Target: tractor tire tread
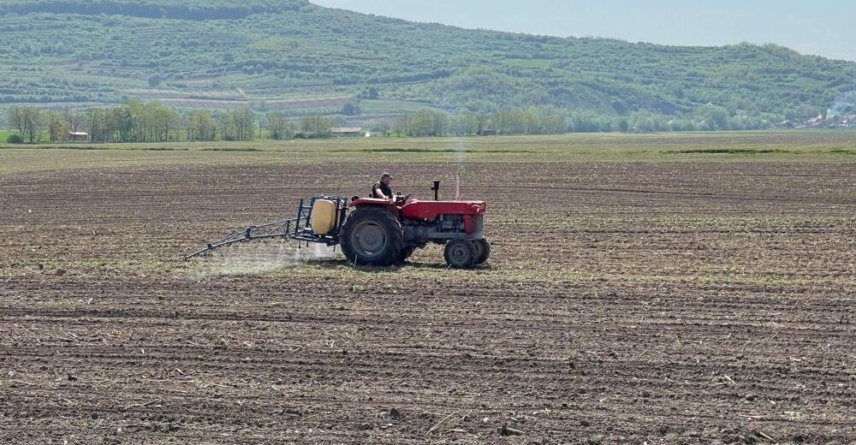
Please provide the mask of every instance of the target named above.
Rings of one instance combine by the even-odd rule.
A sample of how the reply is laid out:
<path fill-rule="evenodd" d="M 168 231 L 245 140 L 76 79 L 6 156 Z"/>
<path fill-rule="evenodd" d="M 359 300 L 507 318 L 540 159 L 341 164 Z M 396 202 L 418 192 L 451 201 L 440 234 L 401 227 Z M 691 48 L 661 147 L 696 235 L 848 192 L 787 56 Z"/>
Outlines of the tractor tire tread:
<path fill-rule="evenodd" d="M 365 207 L 357 209 L 350 214 L 342 226 L 340 241 L 340 246 L 345 257 L 352 263 L 359 265 L 380 266 L 384 267 L 393 265 L 397 263 L 404 247 L 404 236 L 401 223 L 395 215 L 385 209 L 377 207 Z M 382 254 L 377 257 L 369 259 L 360 256 L 359 252 L 352 244 L 352 232 L 358 224 L 367 220 L 373 220 L 383 227 L 387 235 L 388 243 Z"/>
<path fill-rule="evenodd" d="M 489 242 L 486 238 L 481 238 L 483 239 L 474 240 L 474 244 L 476 248 L 477 254 L 476 260 L 476 264 L 482 264 L 486 262 L 490 255 L 491 251 L 491 246 Z"/>
<path fill-rule="evenodd" d="M 444 249 L 444 258 L 448 266 L 455 269 L 472 269 L 476 264 L 476 248 L 471 241 L 463 240 L 450 240 Z M 456 246 L 459 246 L 465 250 L 467 254 L 464 259 L 464 261 L 458 261 L 451 255 Z"/>

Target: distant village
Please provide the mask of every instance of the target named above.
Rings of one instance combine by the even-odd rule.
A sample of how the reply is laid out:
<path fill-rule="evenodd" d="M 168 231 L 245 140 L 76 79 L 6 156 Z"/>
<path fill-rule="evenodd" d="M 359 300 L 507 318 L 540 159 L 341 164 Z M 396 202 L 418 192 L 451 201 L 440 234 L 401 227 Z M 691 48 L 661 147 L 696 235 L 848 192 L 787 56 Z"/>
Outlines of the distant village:
<path fill-rule="evenodd" d="M 828 112 L 824 114 L 820 114 L 815 117 L 800 122 L 796 121 L 786 121 L 781 124 L 785 127 L 792 128 L 856 128 L 856 113 L 842 114 Z"/>

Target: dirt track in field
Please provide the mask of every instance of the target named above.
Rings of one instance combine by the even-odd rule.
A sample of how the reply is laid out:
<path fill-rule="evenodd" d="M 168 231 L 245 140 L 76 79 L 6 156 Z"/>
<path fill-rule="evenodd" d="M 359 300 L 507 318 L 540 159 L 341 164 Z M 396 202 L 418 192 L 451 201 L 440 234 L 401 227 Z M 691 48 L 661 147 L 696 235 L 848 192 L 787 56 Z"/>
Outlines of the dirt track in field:
<path fill-rule="evenodd" d="M 500 443 L 519 444 L 576 443 L 851 443 L 856 440 L 856 313 L 856 166 L 853 162 L 711 158 L 701 162 L 469 163 L 459 170 L 463 197 L 488 201 L 486 227 L 494 248 L 487 267 L 472 271 L 445 271 L 439 247 L 418 252 L 401 270 L 352 270 L 338 254 L 275 243 L 241 245 L 200 261 L 182 262 L 180 256 L 233 229 L 290 216 L 298 198 L 317 193 L 366 194 L 376 171 L 389 166 L 398 176 L 394 189 L 429 196 L 430 180 L 442 177 L 444 197 L 455 191 L 448 163 L 258 165 L 226 167 L 162 166 L 51 171 L 0 175 L 0 443 L 136 444 L 143 443 Z"/>

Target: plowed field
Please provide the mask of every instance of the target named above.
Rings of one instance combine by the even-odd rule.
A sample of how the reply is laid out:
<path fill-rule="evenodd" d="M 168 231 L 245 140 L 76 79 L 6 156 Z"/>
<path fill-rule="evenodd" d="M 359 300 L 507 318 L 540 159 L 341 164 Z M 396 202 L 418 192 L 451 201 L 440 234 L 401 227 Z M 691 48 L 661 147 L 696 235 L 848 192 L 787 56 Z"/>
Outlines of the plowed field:
<path fill-rule="evenodd" d="M 675 140 L 590 138 L 590 143 L 614 147 L 604 156 L 574 146 L 576 140 L 534 141 L 549 146 L 542 155 L 526 155 L 527 139 L 489 139 L 470 149 L 435 140 L 372 152 L 370 142 L 335 142 L 307 152 L 291 145 L 245 151 L 0 150 L 0 443 L 111 444 L 176 443 L 383 443 L 613 444 L 626 443 L 853 443 L 856 439 L 856 163 L 851 136 L 819 135 L 797 140 L 735 136 L 740 150 L 674 153 Z M 431 181 L 440 178 L 442 197 L 454 197 L 457 177 L 462 198 L 487 200 L 486 229 L 494 250 L 486 266 L 472 271 L 446 270 L 438 246 L 419 251 L 401 268 L 353 269 L 338 252 L 275 241 L 224 248 L 210 257 L 184 262 L 183 255 L 240 227 L 290 217 L 299 199 L 316 193 L 365 194 L 382 169 L 394 172 L 393 189 L 429 198 Z M 735 141 L 689 135 L 685 143 L 715 148 Z"/>

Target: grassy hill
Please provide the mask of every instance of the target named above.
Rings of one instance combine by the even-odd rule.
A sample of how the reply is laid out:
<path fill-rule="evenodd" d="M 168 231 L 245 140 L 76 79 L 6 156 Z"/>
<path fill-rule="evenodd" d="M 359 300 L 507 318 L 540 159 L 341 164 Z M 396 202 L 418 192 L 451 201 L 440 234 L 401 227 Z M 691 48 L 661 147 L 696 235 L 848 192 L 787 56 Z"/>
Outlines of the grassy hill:
<path fill-rule="evenodd" d="M 856 63 L 800 55 L 784 47 L 743 44 L 723 47 L 681 47 L 630 43 L 611 39 L 561 38 L 464 29 L 434 24 L 422 24 L 320 7 L 303 0 L 5 0 L 0 6 L 0 57 L 0 105 L 29 102 L 47 106 L 113 104 L 128 98 L 159 101 L 178 108 L 243 108 L 340 112 L 344 106 L 362 99 L 364 109 L 372 109 L 376 99 L 386 113 L 422 106 L 448 110 L 489 112 L 502 108 L 551 107 L 620 116 L 643 112 L 676 117 L 725 114 L 729 116 L 765 116 L 771 119 L 816 115 L 856 87 Z"/>

